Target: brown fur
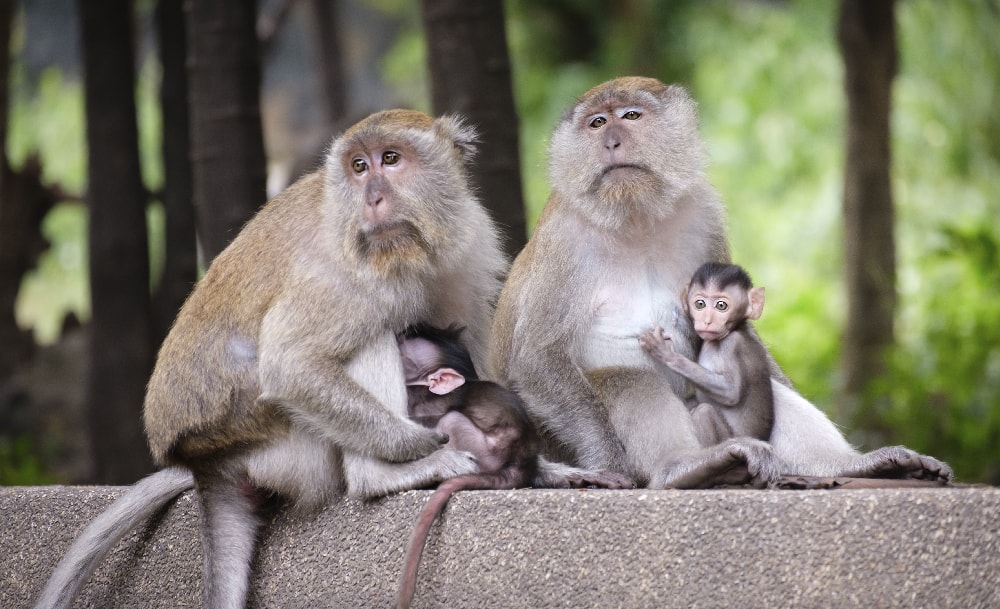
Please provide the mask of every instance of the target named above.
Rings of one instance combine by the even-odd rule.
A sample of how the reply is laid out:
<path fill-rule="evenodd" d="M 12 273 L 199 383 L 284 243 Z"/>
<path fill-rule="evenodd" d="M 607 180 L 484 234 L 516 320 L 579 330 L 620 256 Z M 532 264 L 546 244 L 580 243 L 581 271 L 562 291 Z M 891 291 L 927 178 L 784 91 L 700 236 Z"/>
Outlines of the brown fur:
<path fill-rule="evenodd" d="M 143 413 L 151 450 L 159 464 L 176 466 L 153 475 L 123 497 L 88 529 L 63 560 L 42 596 L 41 607 L 65 607 L 119 535 L 188 486 L 183 470 L 191 471 L 203 513 L 202 534 L 205 550 L 205 605 L 211 607 L 244 606 L 263 503 L 271 494 L 283 495 L 297 509 L 314 509 L 343 490 L 368 497 L 419 487 L 477 470 L 472 455 L 442 445 L 443 435 L 409 420 L 396 334 L 409 325 L 429 321 L 465 326 L 473 360 L 483 358 L 492 306 L 506 265 L 494 226 L 469 186 L 466 165 L 474 149 L 475 132 L 457 119 L 399 110 L 373 114 L 335 140 L 324 168 L 298 181 L 263 207 L 213 263 L 183 307 L 160 352 L 147 392 Z"/>

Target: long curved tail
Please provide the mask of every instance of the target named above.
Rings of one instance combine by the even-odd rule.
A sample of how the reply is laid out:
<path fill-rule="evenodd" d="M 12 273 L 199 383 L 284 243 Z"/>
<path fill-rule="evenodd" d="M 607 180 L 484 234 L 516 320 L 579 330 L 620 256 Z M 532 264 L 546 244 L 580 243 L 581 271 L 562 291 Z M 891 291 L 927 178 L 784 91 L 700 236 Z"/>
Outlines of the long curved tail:
<path fill-rule="evenodd" d="M 461 490 L 491 490 L 505 487 L 506 478 L 493 474 L 472 474 L 451 478 L 441 483 L 431 497 L 418 518 L 410 538 L 404 560 L 403 569 L 399 584 L 396 603 L 396 609 L 407 609 L 411 603 L 415 590 L 417 570 L 430 529 L 436 519 L 454 493 Z"/>
<path fill-rule="evenodd" d="M 161 509 L 171 500 L 195 485 L 192 474 L 186 469 L 174 467 L 162 470 L 139 481 L 112 504 L 84 529 L 61 560 L 36 601 L 34 609 L 68 609 L 81 588 L 108 553 L 124 535 Z"/>

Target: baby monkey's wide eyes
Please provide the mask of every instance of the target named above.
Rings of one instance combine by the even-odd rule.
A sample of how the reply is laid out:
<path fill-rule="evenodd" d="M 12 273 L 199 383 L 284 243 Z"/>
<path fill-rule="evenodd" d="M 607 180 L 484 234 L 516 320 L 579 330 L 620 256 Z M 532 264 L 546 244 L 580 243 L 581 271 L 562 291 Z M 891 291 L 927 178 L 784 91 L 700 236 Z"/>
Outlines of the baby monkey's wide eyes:
<path fill-rule="evenodd" d="M 723 312 L 727 311 L 729 308 L 729 303 L 723 300 L 721 300 L 716 303 L 715 307 L 718 311 Z"/>
<path fill-rule="evenodd" d="M 368 165 L 365 159 L 357 158 L 353 160 L 351 165 L 354 172 L 358 174 L 364 173 L 368 169 Z"/>
<path fill-rule="evenodd" d="M 694 308 L 697 310 L 703 310 L 707 305 L 706 301 L 703 299 L 698 298 L 694 302 Z"/>
<path fill-rule="evenodd" d="M 397 164 L 401 158 L 400 152 L 391 151 L 385 151 L 382 155 L 382 161 L 384 165 L 389 165 L 389 166 Z"/>

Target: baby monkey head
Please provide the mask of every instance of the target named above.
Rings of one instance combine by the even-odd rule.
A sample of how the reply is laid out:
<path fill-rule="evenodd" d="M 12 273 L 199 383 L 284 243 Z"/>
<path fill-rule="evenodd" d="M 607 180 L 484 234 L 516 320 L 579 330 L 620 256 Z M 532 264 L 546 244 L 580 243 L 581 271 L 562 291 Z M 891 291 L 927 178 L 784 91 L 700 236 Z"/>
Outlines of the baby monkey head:
<path fill-rule="evenodd" d="M 685 308 L 692 320 L 696 332 L 704 341 L 721 341 L 731 332 L 742 327 L 746 320 L 755 320 L 761 316 L 764 303 L 764 287 L 753 287 L 750 276 L 742 267 L 733 264 L 705 263 L 694 274 L 683 296 Z"/>

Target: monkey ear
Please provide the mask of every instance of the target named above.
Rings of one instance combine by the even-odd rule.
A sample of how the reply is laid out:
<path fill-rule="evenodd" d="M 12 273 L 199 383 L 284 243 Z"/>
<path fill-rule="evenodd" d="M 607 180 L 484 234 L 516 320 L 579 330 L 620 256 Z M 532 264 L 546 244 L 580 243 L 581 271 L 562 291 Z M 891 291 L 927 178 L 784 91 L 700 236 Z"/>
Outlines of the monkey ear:
<path fill-rule="evenodd" d="M 435 127 L 444 137 L 452 142 L 459 152 L 463 162 L 468 163 L 476 156 L 479 137 L 477 131 L 473 126 L 467 124 L 463 118 L 457 115 L 446 115 L 435 119 Z"/>
<path fill-rule="evenodd" d="M 450 393 L 465 383 L 465 377 L 453 369 L 449 368 L 441 368 L 427 377 L 427 385 L 429 390 L 436 395 L 444 395 Z"/>
<path fill-rule="evenodd" d="M 763 286 L 751 288 L 748 294 L 749 300 L 747 307 L 746 317 L 751 320 L 755 320 L 761 317 L 765 299 L 765 290 Z"/>
<path fill-rule="evenodd" d="M 689 285 L 686 285 L 683 289 L 680 297 L 682 304 L 684 313 L 690 317 L 690 308 L 688 302 Z"/>

